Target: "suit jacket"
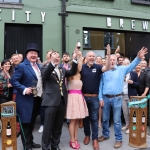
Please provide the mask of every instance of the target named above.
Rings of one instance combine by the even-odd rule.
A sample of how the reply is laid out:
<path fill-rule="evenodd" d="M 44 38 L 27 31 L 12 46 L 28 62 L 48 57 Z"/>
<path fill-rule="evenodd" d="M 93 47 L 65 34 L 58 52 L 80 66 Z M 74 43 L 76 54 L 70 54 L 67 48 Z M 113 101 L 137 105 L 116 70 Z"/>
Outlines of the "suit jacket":
<path fill-rule="evenodd" d="M 10 81 L 11 81 L 12 86 L 17 90 L 16 100 L 17 114 L 18 114 L 20 118 L 22 123 L 30 123 L 31 119 L 33 106 L 34 102 L 34 98 L 32 94 L 30 95 L 23 95 L 23 92 L 25 88 L 32 87 L 32 86 L 36 87 L 37 83 L 37 79 L 38 80 L 34 71 L 28 59 L 25 59 L 22 63 L 15 67 L 15 71 Z M 41 67 L 37 64 L 39 68 Z"/>
<path fill-rule="evenodd" d="M 43 67 L 42 69 L 42 73 L 44 84 L 43 98 L 42 102 L 42 106 L 52 106 L 56 107 L 60 105 L 61 99 L 61 94 L 60 85 L 59 85 L 57 76 L 55 72 L 54 71 L 54 67 L 50 62 L 49 65 L 47 67 Z M 67 97 L 68 95 L 65 83 L 65 78 L 68 77 L 75 75 L 77 70 L 77 64 L 73 62 L 72 67 L 70 70 L 67 70 L 64 68 L 59 67 L 60 71 L 60 81 L 62 81 L 62 90 L 64 98 L 65 104 L 66 106 L 67 104 Z"/>
<path fill-rule="evenodd" d="M 137 89 L 135 88 L 137 88 L 139 84 L 138 75 L 136 72 L 132 71 L 130 73 L 131 80 L 133 81 L 133 84 L 128 84 L 128 95 L 130 99 L 130 96 L 137 96 Z"/>
<path fill-rule="evenodd" d="M 142 93 L 143 94 L 145 90 L 146 87 L 150 88 L 149 87 L 149 78 L 146 72 L 141 72 L 140 76 L 138 77 L 139 81 L 139 86 L 137 88 L 137 92 L 140 97 Z"/>

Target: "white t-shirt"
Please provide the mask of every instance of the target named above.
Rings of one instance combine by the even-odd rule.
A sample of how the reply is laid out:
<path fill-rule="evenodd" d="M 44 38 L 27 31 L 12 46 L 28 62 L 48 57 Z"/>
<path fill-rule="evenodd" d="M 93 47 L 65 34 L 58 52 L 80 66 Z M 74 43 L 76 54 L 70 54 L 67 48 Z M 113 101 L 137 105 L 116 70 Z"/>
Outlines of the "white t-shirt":
<path fill-rule="evenodd" d="M 128 94 L 128 82 L 126 81 L 130 80 L 130 73 L 128 73 L 125 77 L 124 81 L 123 90 L 123 94 Z"/>

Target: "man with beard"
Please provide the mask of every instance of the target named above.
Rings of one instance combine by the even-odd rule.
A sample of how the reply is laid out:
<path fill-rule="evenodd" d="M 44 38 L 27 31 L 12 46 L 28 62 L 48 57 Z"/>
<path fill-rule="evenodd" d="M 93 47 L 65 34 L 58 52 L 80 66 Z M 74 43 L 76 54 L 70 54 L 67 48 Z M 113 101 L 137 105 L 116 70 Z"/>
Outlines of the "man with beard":
<path fill-rule="evenodd" d="M 141 67 L 141 69 L 144 73 L 145 71 L 145 70 L 147 67 L 147 62 L 144 60 L 143 59 L 140 63 Z"/>
<path fill-rule="evenodd" d="M 102 66 L 94 63 L 95 61 L 95 54 L 93 51 L 89 51 L 86 55 L 87 64 L 83 64 L 81 72 L 81 79 L 83 83 L 82 92 L 86 101 L 89 113 L 89 116 L 87 117 L 83 120 L 84 126 L 85 139 L 84 139 L 83 143 L 86 145 L 88 145 L 90 141 L 90 137 L 91 133 L 90 128 L 90 123 L 91 125 L 92 134 L 93 146 L 94 150 L 99 150 L 98 139 L 98 120 L 99 106 L 99 102 L 98 95 L 99 87 L 100 75 L 104 72 L 108 70 L 109 70 L 110 66 L 110 47 L 108 44 L 106 48 L 107 50 L 107 59 L 106 66 Z"/>
<path fill-rule="evenodd" d="M 124 59 L 124 58 L 125 57 L 121 56 L 117 58 L 118 64 L 116 65 L 121 66 L 122 66 Z"/>
<path fill-rule="evenodd" d="M 149 80 L 150 78 L 150 67 L 148 65 L 147 67 L 147 62 L 144 60 L 143 59 L 140 63 L 141 67 L 141 71 L 144 72 L 146 72 L 147 76 L 148 74 Z"/>
<path fill-rule="evenodd" d="M 62 67 L 66 68 L 66 70 L 70 69 L 71 67 L 69 63 L 70 59 L 70 56 L 68 52 L 65 52 L 64 54 L 63 52 L 62 63 L 61 65 L 60 63 L 60 67 Z"/>
<path fill-rule="evenodd" d="M 126 73 L 127 74 L 130 72 L 140 63 L 141 57 L 147 54 L 147 48 L 144 48 L 144 47 L 138 52 L 137 56 L 130 65 L 126 66 L 117 66 L 117 58 L 115 55 L 111 55 L 110 60 L 110 70 L 102 74 L 99 90 L 99 98 L 101 107 L 103 107 L 103 111 L 102 129 L 103 129 L 102 134 L 103 134 L 98 140 L 99 142 L 103 142 L 103 141 L 108 139 L 109 137 L 109 126 L 110 110 L 111 105 L 113 109 L 114 129 L 116 140 L 116 144 L 115 142 L 114 148 L 120 148 L 122 145 L 122 138 L 121 127 L 122 129 L 121 120 L 121 114 L 122 98 L 123 84 Z"/>

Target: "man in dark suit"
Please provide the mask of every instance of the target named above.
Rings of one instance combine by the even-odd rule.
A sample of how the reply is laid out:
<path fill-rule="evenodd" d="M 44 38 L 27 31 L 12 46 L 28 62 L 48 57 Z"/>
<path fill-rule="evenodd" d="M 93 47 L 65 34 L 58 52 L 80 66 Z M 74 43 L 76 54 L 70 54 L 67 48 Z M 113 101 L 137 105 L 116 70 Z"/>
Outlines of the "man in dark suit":
<path fill-rule="evenodd" d="M 75 54 L 74 52 L 74 58 L 73 62 L 72 67 L 70 70 L 66 70 L 65 68 L 58 67 L 58 65 L 60 61 L 60 57 L 58 53 L 56 52 L 52 52 L 51 55 L 51 62 L 47 65 L 46 69 L 42 70 L 42 75 L 45 83 L 44 84 L 44 88 L 42 105 L 45 109 L 45 114 L 44 129 L 42 137 L 42 149 L 45 150 L 60 150 L 59 147 L 61 132 L 64 118 L 66 111 L 67 100 L 67 96 L 68 96 L 66 87 L 65 82 L 65 78 L 71 76 L 75 75 L 75 74 L 77 70 L 77 63 L 75 59 L 77 58 L 77 49 Z"/>
<path fill-rule="evenodd" d="M 32 150 L 32 148 L 38 148 L 42 147 L 38 144 L 35 144 L 33 141 L 33 137 L 32 133 L 34 126 L 35 121 L 37 116 L 40 109 L 41 101 L 41 96 L 43 92 L 42 85 L 42 79 L 40 70 L 40 66 L 36 63 L 37 57 L 38 59 L 39 50 L 37 44 L 32 43 L 28 45 L 27 44 L 27 48 L 25 52 L 26 54 L 26 58 L 22 63 L 17 66 L 16 65 L 15 71 L 11 79 L 11 83 L 12 85 L 17 91 L 16 99 L 17 113 L 19 116 L 20 117 L 23 129 L 23 131 L 21 133 L 21 139 L 23 144 L 24 150 Z M 31 93 L 33 92 L 32 87 L 37 88 L 38 91 L 36 96 Z"/>

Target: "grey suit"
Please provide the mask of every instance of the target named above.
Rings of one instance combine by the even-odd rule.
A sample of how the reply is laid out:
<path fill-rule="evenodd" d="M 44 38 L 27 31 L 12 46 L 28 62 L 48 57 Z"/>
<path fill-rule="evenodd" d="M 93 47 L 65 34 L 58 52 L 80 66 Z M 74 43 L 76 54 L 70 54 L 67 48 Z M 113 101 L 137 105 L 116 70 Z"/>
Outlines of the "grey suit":
<path fill-rule="evenodd" d="M 65 82 L 65 78 L 71 76 L 75 75 L 75 74 L 77 70 L 77 64 L 73 62 L 71 70 L 67 70 L 64 68 L 59 68 L 60 72 L 60 80 L 58 80 L 58 78 L 57 74 L 54 70 L 54 68 L 52 64 L 51 63 L 47 66 L 44 66 L 41 71 L 42 71 L 42 73 L 44 84 L 44 89 L 43 96 L 42 105 L 45 109 L 45 114 L 44 129 L 42 139 L 42 146 L 43 150 L 57 149 L 60 141 L 61 132 L 64 118 L 66 111 L 67 100 L 67 96 L 68 96 L 66 87 Z M 62 91 L 61 89 L 62 86 Z"/>

